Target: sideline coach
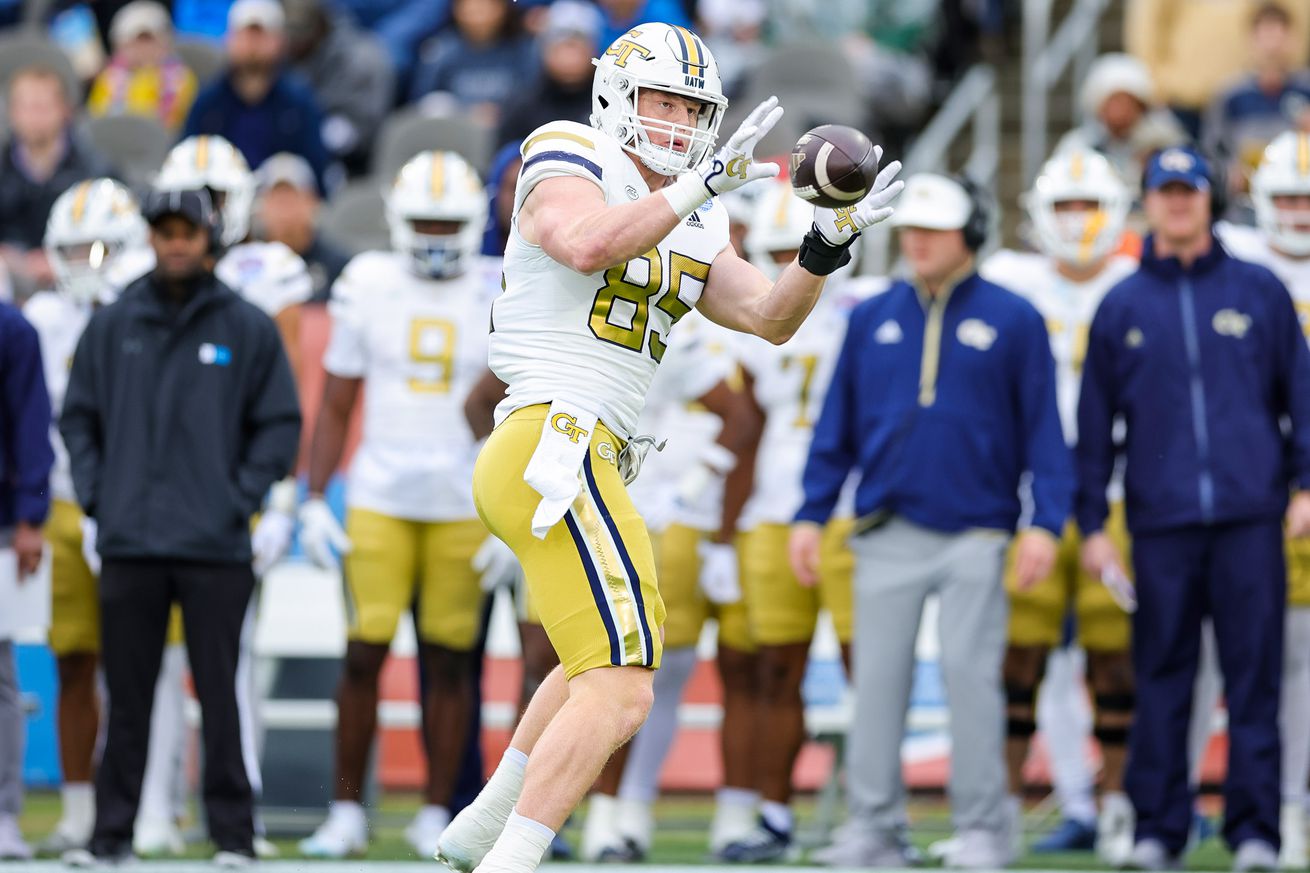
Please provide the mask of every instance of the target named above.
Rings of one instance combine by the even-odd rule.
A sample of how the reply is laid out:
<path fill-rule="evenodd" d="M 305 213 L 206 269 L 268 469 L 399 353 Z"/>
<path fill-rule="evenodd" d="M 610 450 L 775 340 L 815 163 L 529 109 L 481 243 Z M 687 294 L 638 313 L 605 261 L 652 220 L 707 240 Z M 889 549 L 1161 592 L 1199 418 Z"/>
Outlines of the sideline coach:
<path fill-rule="evenodd" d="M 158 266 L 128 286 L 116 302 L 94 314 L 75 352 L 60 428 L 68 448 L 76 492 L 86 516 L 94 521 L 94 539 L 103 562 L 100 580 L 104 670 L 110 699 L 107 742 L 96 777 L 96 821 L 90 849 L 97 858 L 112 860 L 129 854 L 145 762 L 153 698 L 171 603 L 181 604 L 191 668 L 203 714 L 204 800 L 209 829 L 223 864 L 252 856 L 252 795 L 242 758 L 235 687 L 240 631 L 253 586 L 250 519 L 270 485 L 291 472 L 298 446 L 300 413 L 292 375 L 274 322 L 215 278 L 212 266 L 220 229 L 217 213 L 205 191 L 155 191 L 143 208 Z"/>
<path fill-rule="evenodd" d="M 1144 174 L 1144 207 L 1152 233 L 1145 241 L 1140 269 L 1107 293 L 1092 323 L 1080 398 L 1077 519 L 1084 534 L 1083 563 L 1096 576 L 1123 560 L 1102 529 L 1107 514 L 1106 489 L 1119 449 L 1111 436 L 1116 418 L 1126 423 L 1126 505 L 1138 599 L 1134 620 L 1133 655 L 1139 701 L 1130 739 L 1125 785 L 1138 817 L 1132 868 L 1160 869 L 1174 865 L 1187 841 L 1193 809 L 1188 777 L 1187 743 L 1202 618 L 1213 619 L 1228 706 L 1230 747 L 1225 788 L 1224 837 L 1236 854 L 1234 870 L 1276 869 L 1280 800 L 1278 716 L 1286 590 L 1283 520 L 1285 509 L 1290 537 L 1310 533 L 1310 493 L 1300 489 L 1310 488 L 1310 357 L 1289 292 L 1268 269 L 1232 258 L 1212 235 L 1212 179 L 1203 156 L 1179 146 L 1153 155 Z"/>

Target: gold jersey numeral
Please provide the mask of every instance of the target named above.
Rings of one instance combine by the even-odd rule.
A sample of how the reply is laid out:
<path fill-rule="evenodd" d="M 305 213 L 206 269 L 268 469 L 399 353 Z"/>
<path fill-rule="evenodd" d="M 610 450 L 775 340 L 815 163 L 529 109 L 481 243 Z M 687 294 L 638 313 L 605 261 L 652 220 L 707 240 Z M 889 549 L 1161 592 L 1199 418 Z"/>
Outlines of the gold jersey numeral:
<path fill-rule="evenodd" d="M 453 379 L 454 359 L 456 344 L 456 327 L 451 321 L 435 318 L 415 318 L 410 321 L 409 338 L 410 359 L 412 363 L 425 366 L 436 365 L 438 371 L 434 379 L 412 376 L 407 380 L 410 390 L 423 393 L 448 393 Z"/>

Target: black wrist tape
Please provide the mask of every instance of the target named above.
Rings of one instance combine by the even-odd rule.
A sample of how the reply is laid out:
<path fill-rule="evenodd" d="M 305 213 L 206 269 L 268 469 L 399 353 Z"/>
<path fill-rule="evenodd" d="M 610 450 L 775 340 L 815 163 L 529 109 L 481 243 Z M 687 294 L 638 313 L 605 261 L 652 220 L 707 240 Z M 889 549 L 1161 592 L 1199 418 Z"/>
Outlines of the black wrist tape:
<path fill-rule="evenodd" d="M 812 228 L 804 237 L 799 250 L 798 261 L 801 267 L 816 276 L 826 276 L 848 264 L 852 258 L 849 250 L 854 241 L 860 237 L 858 233 L 854 235 L 843 245 L 835 246 L 828 242 L 816 229 Z"/>

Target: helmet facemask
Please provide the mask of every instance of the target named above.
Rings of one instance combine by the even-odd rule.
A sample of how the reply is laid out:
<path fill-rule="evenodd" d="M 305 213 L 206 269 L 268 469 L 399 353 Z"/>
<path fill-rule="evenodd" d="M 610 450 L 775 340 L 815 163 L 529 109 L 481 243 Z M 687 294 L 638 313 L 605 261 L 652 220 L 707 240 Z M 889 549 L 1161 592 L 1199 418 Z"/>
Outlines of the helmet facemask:
<path fill-rule="evenodd" d="M 399 235 L 404 252 L 410 257 L 412 269 L 420 276 L 439 280 L 453 278 L 463 273 L 467 267 L 466 260 L 468 253 L 468 223 L 437 219 L 410 218 L 400 219 L 408 229 Z M 437 222 L 449 226 L 442 233 L 423 232 L 415 225 L 425 221 Z"/>
<path fill-rule="evenodd" d="M 619 137 L 625 150 L 636 155 L 646 167 L 661 175 L 675 176 L 695 168 L 707 159 L 715 144 L 723 107 L 716 103 L 705 100 L 700 95 L 642 85 L 636 80 L 618 73 L 611 80 L 620 92 L 627 90 L 626 105 L 620 115 L 626 128 L 627 138 Z M 695 127 L 642 115 L 639 109 L 642 91 L 670 93 L 700 101 L 701 107 Z M 678 139 L 687 145 L 681 150 L 672 147 Z M 659 145 L 652 141 L 652 134 L 666 144 Z"/>
<path fill-rule="evenodd" d="M 113 261 L 127 249 L 126 244 L 119 240 L 95 239 L 81 242 L 63 243 L 47 247 L 47 255 L 56 277 L 58 290 L 67 295 L 78 304 L 89 305 L 99 300 L 105 288 L 107 272 Z"/>

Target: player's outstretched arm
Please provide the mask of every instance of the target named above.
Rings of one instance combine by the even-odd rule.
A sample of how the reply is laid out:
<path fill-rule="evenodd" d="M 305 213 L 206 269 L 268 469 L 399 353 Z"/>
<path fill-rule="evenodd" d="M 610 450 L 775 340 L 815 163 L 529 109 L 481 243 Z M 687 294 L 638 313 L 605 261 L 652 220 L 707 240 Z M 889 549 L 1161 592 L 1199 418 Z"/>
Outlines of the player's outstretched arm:
<path fill-rule="evenodd" d="M 322 497 L 332 476 L 343 455 L 349 427 L 349 422 L 362 382 L 361 378 L 348 378 L 327 373 L 325 377 L 323 396 L 310 445 L 308 492 L 311 497 Z"/>
<path fill-rule="evenodd" d="M 755 163 L 753 154 L 756 144 L 777 122 L 783 111 L 774 96 L 760 104 L 704 167 L 681 176 L 671 184 L 630 203 L 608 205 L 598 183 L 575 175 L 546 178 L 532 187 L 517 216 L 519 232 L 527 242 L 541 246 L 552 259 L 584 275 L 599 272 L 648 253 L 682 221 L 707 200 L 755 180 L 776 176 L 781 170 L 775 163 Z"/>
<path fill-rule="evenodd" d="M 904 184 L 895 178 L 902 165 L 895 160 L 880 171 L 869 194 L 856 206 L 837 209 L 817 208 L 812 228 L 802 241 L 797 259 L 785 267 L 776 281 L 771 283 L 756 267 L 738 256 L 730 245 L 713 262 L 705 288 L 697 308 L 711 320 L 730 329 L 757 335 L 775 344 L 784 343 L 793 336 L 813 307 L 827 275 L 850 262 L 849 248 L 862 230 L 892 216 L 891 204 Z M 880 160 L 881 147 L 875 147 Z"/>

